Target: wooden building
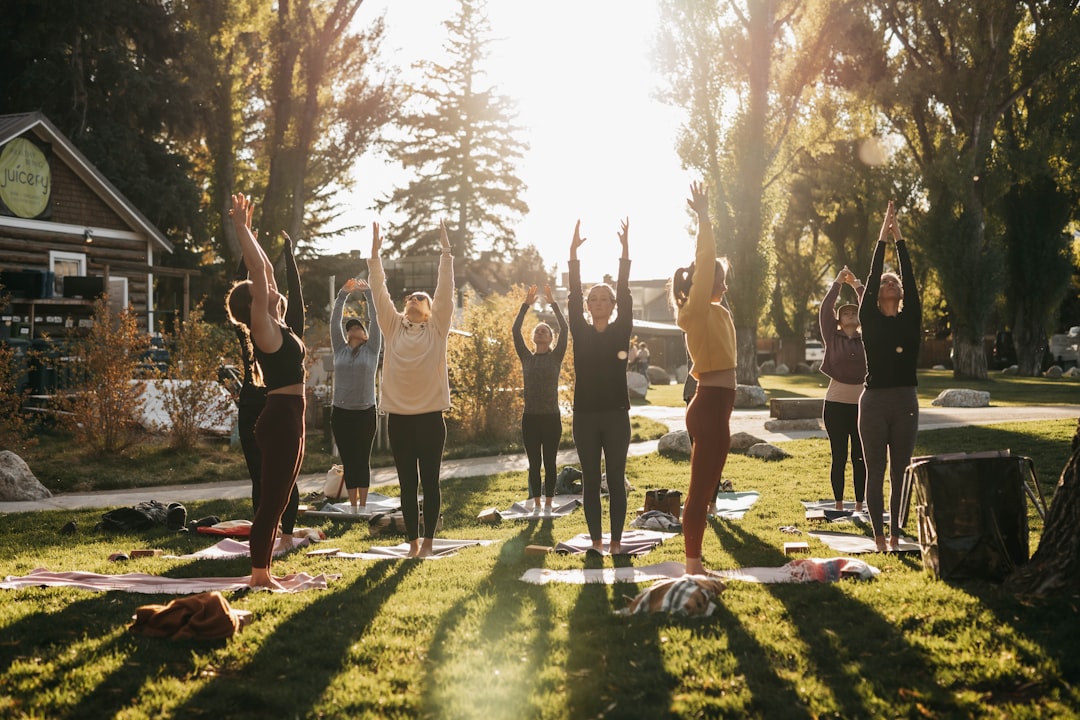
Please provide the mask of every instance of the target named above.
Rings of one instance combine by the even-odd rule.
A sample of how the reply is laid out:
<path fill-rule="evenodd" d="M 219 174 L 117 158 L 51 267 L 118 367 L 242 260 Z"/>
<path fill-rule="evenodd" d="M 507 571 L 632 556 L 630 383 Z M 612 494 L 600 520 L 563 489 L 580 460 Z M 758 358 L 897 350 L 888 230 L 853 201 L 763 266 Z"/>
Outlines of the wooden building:
<path fill-rule="evenodd" d="M 32 340 L 45 334 L 55 337 L 88 326 L 93 299 L 104 289 L 114 310 L 131 305 L 145 331 L 154 332 L 157 326 L 153 297 L 155 273 L 175 275 L 177 271 L 159 267 L 155 260 L 174 248 L 161 232 L 93 166 L 81 152 L 40 112 L 0 116 L 0 280 L 5 286 L 0 292 L 9 297 L 0 334 Z"/>

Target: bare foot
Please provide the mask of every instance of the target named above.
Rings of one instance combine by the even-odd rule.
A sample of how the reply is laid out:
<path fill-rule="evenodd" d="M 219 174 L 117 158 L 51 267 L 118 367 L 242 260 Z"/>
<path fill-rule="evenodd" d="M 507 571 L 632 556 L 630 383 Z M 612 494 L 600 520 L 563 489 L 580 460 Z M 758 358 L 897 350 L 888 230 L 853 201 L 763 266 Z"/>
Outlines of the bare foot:
<path fill-rule="evenodd" d="M 886 552 L 887 550 L 886 540 L 885 536 L 881 535 L 879 536 L 875 536 L 875 543 L 877 552 Z"/>
<path fill-rule="evenodd" d="M 425 538 L 420 547 L 417 557 L 429 557 L 433 555 L 433 538 Z"/>
<path fill-rule="evenodd" d="M 293 549 L 294 545 L 294 538 L 293 534 L 287 534 L 281 533 L 277 539 L 276 548 L 277 551 L 287 551 Z"/>
<path fill-rule="evenodd" d="M 418 557 L 420 550 L 420 539 L 410 540 L 410 548 L 407 554 L 407 557 L 412 558 Z"/>
<path fill-rule="evenodd" d="M 894 552 L 899 551 L 899 538 L 894 536 L 890 536 L 888 544 L 889 551 Z"/>
<path fill-rule="evenodd" d="M 705 575 L 707 573 L 700 557 L 696 558 L 685 558 L 685 575 Z"/>
<path fill-rule="evenodd" d="M 269 568 L 253 568 L 248 582 L 248 586 L 254 588 L 267 588 L 273 590 L 286 590 L 275 578 L 270 575 Z"/>
<path fill-rule="evenodd" d="M 716 515 L 716 506 L 715 502 L 710 502 L 707 508 L 707 516 L 712 516 Z"/>
<path fill-rule="evenodd" d="M 855 504 L 855 511 L 858 512 L 862 512 L 863 510 L 863 503 L 858 501 Z"/>
<path fill-rule="evenodd" d="M 549 500 L 545 505 L 544 510 L 545 513 L 550 514 L 552 511 L 552 504 Z"/>
<path fill-rule="evenodd" d="M 623 554 L 621 546 L 621 542 L 612 542 L 609 546 L 609 555 L 619 555 Z"/>
<path fill-rule="evenodd" d="M 602 540 L 594 540 L 590 549 L 602 555 L 604 553 Z"/>
<path fill-rule="evenodd" d="M 844 508 L 844 504 L 842 500 L 839 500 L 835 502 L 835 510 L 843 510 Z"/>

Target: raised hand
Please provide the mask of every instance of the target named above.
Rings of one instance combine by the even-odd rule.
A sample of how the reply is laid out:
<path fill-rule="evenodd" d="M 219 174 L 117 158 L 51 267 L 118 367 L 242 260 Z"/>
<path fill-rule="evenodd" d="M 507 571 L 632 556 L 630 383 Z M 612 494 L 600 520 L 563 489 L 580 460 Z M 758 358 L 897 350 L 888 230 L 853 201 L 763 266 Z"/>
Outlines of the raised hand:
<path fill-rule="evenodd" d="M 879 235 L 879 242 L 885 242 L 888 238 L 890 234 L 892 225 L 895 221 L 895 213 L 894 204 L 891 199 L 888 204 L 886 212 Z"/>
<path fill-rule="evenodd" d="M 378 257 L 381 248 L 382 240 L 379 223 L 374 221 L 372 224 L 372 240 L 371 257 Z"/>
<path fill-rule="evenodd" d="M 236 227 L 250 229 L 253 215 L 254 205 L 251 199 L 242 193 L 238 193 L 231 196 L 232 202 L 229 211 L 229 215 Z"/>
<path fill-rule="evenodd" d="M 537 286 L 534 284 L 529 287 L 526 292 L 526 296 L 524 302 L 527 306 L 532 306 L 535 302 L 537 294 Z"/>
<path fill-rule="evenodd" d="M 707 190 L 701 182 L 695 181 L 691 183 L 691 197 L 687 201 L 691 209 L 694 210 L 699 217 L 707 217 L 708 209 L 708 201 Z"/>
<path fill-rule="evenodd" d="M 890 204 L 890 209 L 892 210 L 891 217 L 890 231 L 895 242 L 903 240 L 900 231 L 896 216 L 896 212 L 891 201 Z"/>
<path fill-rule="evenodd" d="M 624 259 L 629 259 L 628 239 L 629 229 L 629 220 L 627 218 L 621 221 L 620 231 L 618 235 L 622 248 L 622 252 L 621 257 Z"/>
<path fill-rule="evenodd" d="M 451 247 L 446 228 L 445 221 L 440 220 L 440 238 L 441 248 L 444 253 L 451 253 Z"/>
<path fill-rule="evenodd" d="M 581 237 L 580 232 L 580 218 L 575 225 L 574 232 L 570 248 L 571 259 L 577 259 L 576 253 L 578 248 L 585 242 L 586 238 Z"/>
<path fill-rule="evenodd" d="M 351 293 L 355 291 L 360 288 L 360 281 L 355 278 L 349 278 L 344 282 L 342 289 L 346 292 Z"/>
<path fill-rule="evenodd" d="M 547 303 L 551 306 L 555 306 L 555 301 L 550 284 L 545 284 L 545 298 Z"/>

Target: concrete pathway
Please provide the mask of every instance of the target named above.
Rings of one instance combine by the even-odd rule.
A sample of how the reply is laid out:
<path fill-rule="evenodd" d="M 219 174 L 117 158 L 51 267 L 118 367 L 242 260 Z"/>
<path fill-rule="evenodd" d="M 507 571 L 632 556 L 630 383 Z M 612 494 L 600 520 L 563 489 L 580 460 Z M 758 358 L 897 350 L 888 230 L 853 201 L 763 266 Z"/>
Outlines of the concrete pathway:
<path fill-rule="evenodd" d="M 245 499 L 250 497 L 250 482 L 245 479 L 233 482 L 176 485 L 84 493 L 63 494 L 36 501 L 0 502 L 0 514 L 49 509 L 128 507 L 147 500 L 188 503 L 216 499 Z M 921 408 L 919 428 L 925 430 L 1009 422 L 1032 422 L 1057 419 L 1080 419 L 1080 405 L 1022 406 L 971 408 Z M 502 456 L 443 461 L 441 479 L 472 477 L 511 471 L 525 471 L 529 467 L 524 453 Z M 731 433 L 747 432 L 767 442 L 775 443 L 789 440 L 827 436 L 823 429 L 776 432 L 765 430 L 765 423 L 770 419 L 768 409 L 756 410 L 735 410 L 731 423 Z M 685 430 L 684 408 L 635 406 L 630 413 L 651 418 L 665 424 L 672 430 Z M 325 474 L 302 475 L 298 481 L 301 496 L 322 490 Z M 393 467 L 372 469 L 372 487 L 376 488 L 397 482 Z M 630 456 L 648 455 L 656 451 L 657 440 L 631 444 Z M 558 465 L 575 464 L 579 461 L 575 449 L 559 452 Z"/>

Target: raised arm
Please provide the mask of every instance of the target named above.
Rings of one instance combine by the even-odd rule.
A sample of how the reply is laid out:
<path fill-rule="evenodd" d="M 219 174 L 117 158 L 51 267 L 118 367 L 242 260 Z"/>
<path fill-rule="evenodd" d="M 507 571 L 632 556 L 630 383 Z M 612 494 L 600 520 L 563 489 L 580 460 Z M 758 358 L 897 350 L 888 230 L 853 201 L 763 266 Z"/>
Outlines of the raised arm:
<path fill-rule="evenodd" d="M 378 316 L 371 288 L 367 281 L 358 279 L 357 284 L 358 288 L 363 292 L 368 312 L 368 341 L 364 347 L 367 351 L 374 353 L 376 358 L 381 351 L 382 341 L 382 334 L 381 329 L 378 324 Z"/>
<path fill-rule="evenodd" d="M 567 322 L 559 306 L 554 298 L 550 285 L 545 285 L 545 297 L 553 312 L 556 318 L 559 330 L 559 336 L 553 349 L 553 351 L 558 357 L 562 357 L 565 353 L 566 348 L 568 344 L 568 327 Z"/>
<path fill-rule="evenodd" d="M 232 196 L 232 204 L 229 211 L 241 248 L 245 264 L 250 269 L 252 288 L 251 324 L 250 329 L 253 342 L 264 352 L 273 353 L 281 346 L 282 338 L 269 312 L 268 301 L 271 286 L 268 277 L 272 279 L 272 274 L 266 254 L 258 244 L 250 227 L 250 223 L 254 208 L 251 199 L 240 193 Z"/>
<path fill-rule="evenodd" d="M 536 296 L 536 286 L 534 285 L 527 290 L 526 294 L 512 327 L 512 333 L 515 349 L 520 359 L 528 356 L 529 352 L 522 335 L 522 328 L 525 316 L 535 300 Z"/>
<path fill-rule="evenodd" d="M 878 313 L 877 304 L 886 247 L 886 242 L 889 235 L 894 215 L 894 204 L 890 200 L 882 225 L 872 259 L 871 266 L 864 289 L 863 300 L 860 305 L 860 318 L 864 308 L 871 309 Z"/>
<path fill-rule="evenodd" d="M 629 273 L 631 264 L 628 247 L 629 222 L 628 218 L 622 221 L 618 236 L 622 247 L 622 251 L 616 288 L 616 306 L 619 312 L 614 323 L 625 324 L 628 332 L 632 330 L 633 320 L 633 299 L 629 287 Z"/>
<path fill-rule="evenodd" d="M 333 352 L 337 352 L 347 344 L 347 337 L 342 326 L 343 312 L 344 306 L 350 294 L 356 289 L 357 281 L 353 278 L 348 278 L 337 295 L 331 314 L 329 333 Z"/>
<path fill-rule="evenodd" d="M 835 305 L 842 287 L 844 274 L 847 270 L 846 265 L 834 281 L 823 299 L 819 308 L 819 328 L 823 343 L 828 346 L 835 332 Z"/>
<path fill-rule="evenodd" d="M 895 245 L 904 297 L 904 313 L 910 312 L 917 319 L 913 322 L 921 323 L 921 300 L 906 243 L 901 235 L 894 213 L 892 219 L 891 230 Z"/>
<path fill-rule="evenodd" d="M 569 288 L 568 305 L 569 321 L 570 327 L 576 331 L 585 326 L 584 313 L 584 302 L 580 274 L 580 265 L 577 255 L 577 249 L 586 241 L 580 234 L 580 219 L 575 224 L 573 236 L 570 247 L 570 254 L 568 264 L 568 282 Z"/>
<path fill-rule="evenodd" d="M 285 318 L 285 322 L 298 338 L 303 338 L 306 319 L 305 314 L 306 312 L 300 279 L 294 253 L 294 247 L 291 238 L 286 232 L 282 231 L 282 235 L 284 243 L 284 256 L 286 271 L 286 292 L 288 296 L 288 300 Z"/>
<path fill-rule="evenodd" d="M 456 291 L 453 262 L 450 244 L 444 221 L 440 221 L 440 233 L 441 253 L 437 285 L 432 301 L 432 319 L 444 334 L 448 334 L 452 323 L 455 304 L 454 300 Z"/>
<path fill-rule="evenodd" d="M 691 285 L 684 311 L 699 312 L 711 304 L 713 292 L 713 282 L 712 278 L 715 273 L 716 253 L 716 245 L 710 218 L 707 190 L 703 183 L 694 181 L 691 185 L 691 197 L 687 200 L 689 207 L 697 214 L 698 224 L 698 231 L 695 250 L 695 275 L 700 274 Z"/>
<path fill-rule="evenodd" d="M 377 311 L 377 321 L 384 333 L 391 322 L 396 319 L 400 321 L 401 314 L 397 310 L 387 288 L 385 274 L 380 255 L 382 238 L 379 224 L 375 221 L 372 225 L 373 234 L 371 255 L 368 262 L 370 288 L 373 294 L 374 306 Z"/>

